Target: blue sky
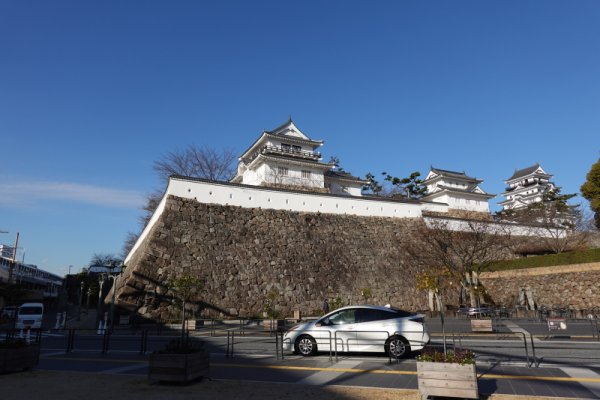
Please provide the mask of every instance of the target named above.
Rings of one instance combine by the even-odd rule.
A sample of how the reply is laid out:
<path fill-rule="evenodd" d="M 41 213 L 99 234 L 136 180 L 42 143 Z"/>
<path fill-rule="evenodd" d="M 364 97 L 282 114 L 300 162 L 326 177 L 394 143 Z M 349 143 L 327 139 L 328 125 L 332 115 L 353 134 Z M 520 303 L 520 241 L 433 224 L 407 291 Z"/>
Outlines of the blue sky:
<path fill-rule="evenodd" d="M 600 147 L 600 1 L 427 1 L 304 1 L 176 1 L 0 1 L 0 135 L 3 152 L 0 161 L 0 231 L 0 242 L 12 243 L 17 230 L 21 235 L 19 258 L 59 274 L 86 266 L 94 253 L 119 253 L 127 231 L 136 231 L 144 195 L 160 187 L 151 164 L 165 153 L 192 143 L 242 152 L 263 130 L 278 126 L 291 115 L 299 127 L 312 138 L 325 140 L 324 157 L 338 155 L 344 168 L 357 175 L 386 171 L 402 177 L 416 170 L 425 174 L 430 166 L 463 171 L 485 180 L 482 187 L 490 193 L 502 193 L 505 179 L 515 170 L 540 162 L 565 192 L 578 192 L 592 163 L 598 159 Z"/>

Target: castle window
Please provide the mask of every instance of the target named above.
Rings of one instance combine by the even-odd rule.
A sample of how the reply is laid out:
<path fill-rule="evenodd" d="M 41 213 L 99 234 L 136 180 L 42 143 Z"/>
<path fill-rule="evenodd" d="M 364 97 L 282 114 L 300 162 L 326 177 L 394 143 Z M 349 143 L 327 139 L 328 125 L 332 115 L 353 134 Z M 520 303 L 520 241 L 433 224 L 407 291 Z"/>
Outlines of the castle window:
<path fill-rule="evenodd" d="M 287 167 L 277 167 L 278 175 L 283 176 L 288 176 L 288 173 L 289 171 Z"/>
<path fill-rule="evenodd" d="M 301 152 L 301 146 L 296 145 L 292 145 L 291 148 L 293 152 Z"/>
<path fill-rule="evenodd" d="M 284 151 L 288 151 L 288 153 L 291 149 L 291 146 L 288 144 L 281 143 L 283 144 L 281 144 L 281 149 Z"/>
<path fill-rule="evenodd" d="M 303 170 L 301 172 L 302 174 L 302 178 L 305 179 L 310 179 L 311 177 L 311 171 Z"/>

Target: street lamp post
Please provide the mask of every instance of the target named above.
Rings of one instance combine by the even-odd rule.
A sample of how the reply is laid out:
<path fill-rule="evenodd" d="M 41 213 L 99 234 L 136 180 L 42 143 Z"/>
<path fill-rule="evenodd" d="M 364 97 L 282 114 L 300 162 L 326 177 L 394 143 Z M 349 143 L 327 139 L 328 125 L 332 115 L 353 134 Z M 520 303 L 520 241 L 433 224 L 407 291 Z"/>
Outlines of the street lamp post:
<path fill-rule="evenodd" d="M 109 315 L 110 319 L 110 329 L 112 330 L 114 326 L 114 314 L 116 291 L 116 281 L 118 276 L 113 275 L 113 270 L 117 267 L 114 262 L 110 262 L 110 264 L 105 267 L 111 271 L 108 273 L 101 273 L 99 280 L 99 293 L 97 309 L 98 317 L 98 321 L 102 320 L 101 319 L 101 308 L 102 292 L 103 286 L 108 280 L 112 280 L 112 284 L 111 288 L 112 292 L 110 307 Z"/>
<path fill-rule="evenodd" d="M 80 287 L 79 298 L 79 304 L 78 317 L 78 321 L 82 320 L 81 319 L 82 304 L 83 298 L 83 293 L 85 284 L 82 280 Z"/>
<path fill-rule="evenodd" d="M 97 324 L 101 319 L 101 304 L 103 289 L 103 285 L 105 281 L 105 279 L 104 274 L 100 274 L 99 279 L 99 289 L 97 307 Z"/>
<path fill-rule="evenodd" d="M 90 298 L 91 292 L 92 290 L 90 286 L 87 291 L 86 304 L 86 314 L 89 314 L 90 302 Z"/>
<path fill-rule="evenodd" d="M 111 331 L 113 330 L 114 326 L 114 312 L 115 300 L 116 284 L 116 280 L 117 276 L 111 275 L 110 274 L 109 279 L 112 279 L 112 297 L 111 301 L 110 310 Z"/>

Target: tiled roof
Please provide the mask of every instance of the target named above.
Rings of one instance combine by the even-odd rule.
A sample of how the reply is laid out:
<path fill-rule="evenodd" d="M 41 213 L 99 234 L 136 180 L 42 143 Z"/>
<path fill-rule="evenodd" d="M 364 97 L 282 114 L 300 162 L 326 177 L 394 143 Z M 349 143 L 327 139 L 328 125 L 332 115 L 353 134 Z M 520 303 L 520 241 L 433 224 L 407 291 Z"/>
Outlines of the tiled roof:
<path fill-rule="evenodd" d="M 326 171 L 325 175 L 330 177 L 337 178 L 354 180 L 361 181 L 365 181 L 365 180 L 358 177 L 352 175 L 352 174 L 345 172 L 331 170 L 327 171 Z"/>
<path fill-rule="evenodd" d="M 477 184 L 473 184 L 471 185 L 470 185 L 465 189 L 456 188 L 442 185 L 438 185 L 438 188 L 449 191 L 464 193 L 475 194 L 475 195 L 488 196 L 495 197 L 495 195 L 486 193 L 475 192 L 474 190 L 477 186 Z"/>
<path fill-rule="evenodd" d="M 540 167 L 539 163 L 536 163 L 535 165 L 515 171 L 511 177 L 506 180 L 508 181 L 520 178 L 528 175 L 534 172 Z"/>
<path fill-rule="evenodd" d="M 460 179 L 477 180 L 477 179 L 473 177 L 467 176 L 465 172 L 459 172 L 455 171 L 447 170 L 431 167 L 431 171 L 439 175 L 444 175 L 444 176 L 460 178 Z"/>

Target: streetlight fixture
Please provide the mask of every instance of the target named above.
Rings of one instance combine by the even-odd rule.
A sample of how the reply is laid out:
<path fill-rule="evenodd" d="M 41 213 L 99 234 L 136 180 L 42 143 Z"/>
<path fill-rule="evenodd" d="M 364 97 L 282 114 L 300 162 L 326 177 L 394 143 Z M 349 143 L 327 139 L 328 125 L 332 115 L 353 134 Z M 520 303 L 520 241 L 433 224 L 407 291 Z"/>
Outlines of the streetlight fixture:
<path fill-rule="evenodd" d="M 86 315 L 89 314 L 90 302 L 90 295 L 91 297 L 92 288 L 90 287 L 88 287 L 86 301 Z"/>
<path fill-rule="evenodd" d="M 80 285 L 79 300 L 78 320 L 79 322 L 81 319 L 82 304 L 83 298 L 83 294 L 85 283 L 83 280 Z"/>
<path fill-rule="evenodd" d="M 99 283 L 100 287 L 99 294 L 97 310 L 98 316 L 98 320 L 101 320 L 100 312 L 102 295 L 102 289 L 105 282 L 112 279 L 112 284 L 111 288 L 112 292 L 112 296 L 110 306 L 109 317 L 110 315 L 110 329 L 112 330 L 114 327 L 114 314 L 116 291 L 116 283 L 118 276 L 113 274 L 114 269 L 118 267 L 113 260 L 109 264 L 104 266 L 111 272 L 100 274 Z M 121 272 L 123 268 L 121 265 Z"/>
<path fill-rule="evenodd" d="M 104 272 L 99 275 L 99 289 L 97 307 L 97 323 L 102 320 L 101 315 L 101 305 L 103 289 L 104 282 L 106 281 Z"/>

